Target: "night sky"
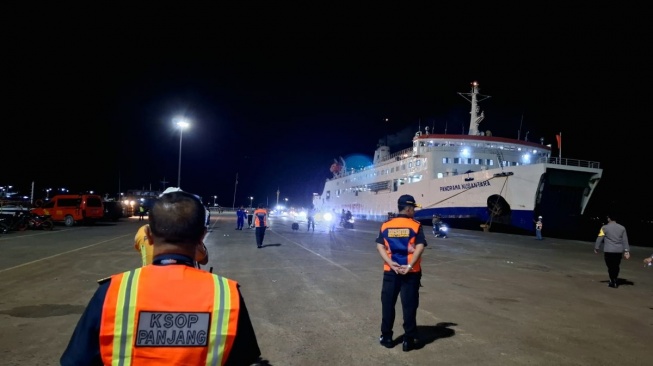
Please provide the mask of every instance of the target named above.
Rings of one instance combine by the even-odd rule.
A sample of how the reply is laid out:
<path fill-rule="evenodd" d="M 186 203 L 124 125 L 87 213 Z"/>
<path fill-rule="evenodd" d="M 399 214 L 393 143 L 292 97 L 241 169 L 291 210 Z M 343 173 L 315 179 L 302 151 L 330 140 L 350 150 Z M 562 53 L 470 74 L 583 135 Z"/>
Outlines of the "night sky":
<path fill-rule="evenodd" d="M 13 185 L 26 194 L 34 181 L 37 198 L 45 188 L 65 187 L 75 191 L 93 190 L 101 194 L 138 189 L 177 185 L 180 131 L 173 126 L 173 117 L 183 114 L 193 125 L 182 134 L 181 187 L 227 207 L 259 203 L 274 205 L 278 196 L 295 204 L 309 205 L 313 192 L 320 193 L 333 159 L 361 154 L 370 159 L 379 141 L 387 139 L 394 151 L 408 147 L 417 128 L 427 126 L 438 133 L 459 133 L 469 125 L 469 103 L 456 93 L 469 93 L 472 80 L 480 83 L 481 93 L 492 97 L 480 104 L 486 116 L 480 127 L 496 136 L 526 138 L 555 146 L 555 134 L 562 132 L 562 157 L 599 161 L 605 173 L 590 209 L 600 210 L 615 205 L 649 207 L 651 199 L 644 146 L 651 134 L 650 103 L 650 31 L 641 9 L 593 10 L 593 14 L 565 9 L 516 9 L 500 17 L 487 13 L 477 19 L 463 11 L 449 13 L 415 8 L 317 11 L 308 9 L 187 7 L 136 9 L 24 9 L 8 14 L 3 56 L 4 104 L 8 110 L 2 123 L 3 164 L 0 185 Z"/>

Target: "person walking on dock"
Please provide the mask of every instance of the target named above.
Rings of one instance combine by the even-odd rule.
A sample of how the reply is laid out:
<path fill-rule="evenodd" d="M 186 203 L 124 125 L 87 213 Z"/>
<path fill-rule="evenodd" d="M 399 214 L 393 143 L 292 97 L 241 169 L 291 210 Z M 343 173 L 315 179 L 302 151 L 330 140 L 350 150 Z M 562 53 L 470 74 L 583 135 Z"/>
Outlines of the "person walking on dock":
<path fill-rule="evenodd" d="M 542 221 L 542 216 L 538 216 L 538 219 L 535 221 L 534 219 L 535 224 L 536 236 L 536 240 L 543 240 L 542 235 L 543 222 Z"/>
<path fill-rule="evenodd" d="M 257 248 L 262 248 L 265 234 L 265 230 L 267 229 L 268 225 L 267 219 L 268 213 L 263 204 L 259 204 L 257 209 L 253 212 L 254 219 L 255 233 Z"/>
<path fill-rule="evenodd" d="M 603 225 L 600 230 L 597 238 L 595 242 L 594 252 L 598 254 L 601 246 L 603 247 L 604 256 L 604 260 L 608 270 L 609 278 L 609 287 L 614 288 L 618 288 L 618 278 L 622 256 L 627 260 L 630 258 L 630 250 L 627 233 L 625 227 L 617 223 L 615 215 L 607 215 L 607 224 Z"/>
<path fill-rule="evenodd" d="M 307 221 L 308 225 L 307 230 L 308 231 L 312 228 L 313 233 L 315 230 L 315 209 L 312 207 L 308 210 L 307 215 Z"/>

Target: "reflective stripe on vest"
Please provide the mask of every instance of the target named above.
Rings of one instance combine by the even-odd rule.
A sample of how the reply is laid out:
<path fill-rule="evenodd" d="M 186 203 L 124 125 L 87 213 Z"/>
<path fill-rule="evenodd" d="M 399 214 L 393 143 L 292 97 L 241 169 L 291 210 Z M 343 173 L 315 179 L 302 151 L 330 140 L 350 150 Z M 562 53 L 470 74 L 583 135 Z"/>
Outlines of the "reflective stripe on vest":
<path fill-rule="evenodd" d="M 163 365 L 183 363 L 213 365 L 224 365 L 232 348 L 236 332 L 239 309 L 238 289 L 235 281 L 190 267 L 181 265 L 161 266 L 151 265 L 113 276 L 108 290 L 103 309 L 100 333 L 100 350 L 104 364 L 113 366 L 144 365 Z M 177 317 L 174 321 L 170 320 L 173 316 Z"/>
<path fill-rule="evenodd" d="M 404 217 L 398 217 L 385 222 L 381 227 L 386 252 L 391 259 L 401 265 L 408 265 L 412 260 L 413 254 L 415 247 L 415 239 L 421 223 L 413 219 Z M 421 272 L 421 258 L 419 258 L 409 272 Z M 384 261 L 384 271 L 391 271 L 391 267 Z"/>

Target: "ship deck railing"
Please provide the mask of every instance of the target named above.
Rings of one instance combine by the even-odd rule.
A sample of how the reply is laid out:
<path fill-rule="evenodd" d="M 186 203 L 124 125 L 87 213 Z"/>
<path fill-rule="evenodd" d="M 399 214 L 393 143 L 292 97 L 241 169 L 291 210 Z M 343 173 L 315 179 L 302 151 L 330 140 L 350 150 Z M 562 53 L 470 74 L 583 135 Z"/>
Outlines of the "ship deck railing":
<path fill-rule="evenodd" d="M 583 160 L 563 158 L 559 157 L 550 157 L 548 158 L 542 158 L 537 160 L 536 163 L 543 163 L 560 165 L 569 166 L 583 167 L 587 168 L 600 169 L 600 164 L 599 162 Z"/>

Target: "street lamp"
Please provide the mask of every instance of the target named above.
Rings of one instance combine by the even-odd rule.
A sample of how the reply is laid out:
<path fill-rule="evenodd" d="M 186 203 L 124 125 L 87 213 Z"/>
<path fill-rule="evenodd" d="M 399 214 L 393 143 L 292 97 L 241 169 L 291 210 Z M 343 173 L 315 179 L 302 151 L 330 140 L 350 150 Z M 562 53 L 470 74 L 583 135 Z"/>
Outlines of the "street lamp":
<path fill-rule="evenodd" d="M 214 200 L 214 206 L 216 206 L 216 203 L 217 195 L 215 195 L 213 196 Z"/>
<path fill-rule="evenodd" d="M 252 206 L 252 202 L 254 197 L 250 196 L 249 199 L 250 197 L 250 208 L 254 207 Z"/>
<path fill-rule="evenodd" d="M 180 186 L 181 168 L 182 142 L 183 132 L 183 130 L 188 127 L 190 126 L 190 124 L 185 118 L 181 117 L 180 118 L 176 118 L 176 124 L 179 128 L 180 132 L 179 147 L 179 152 L 178 173 L 178 182 L 177 187 L 182 187 Z"/>

